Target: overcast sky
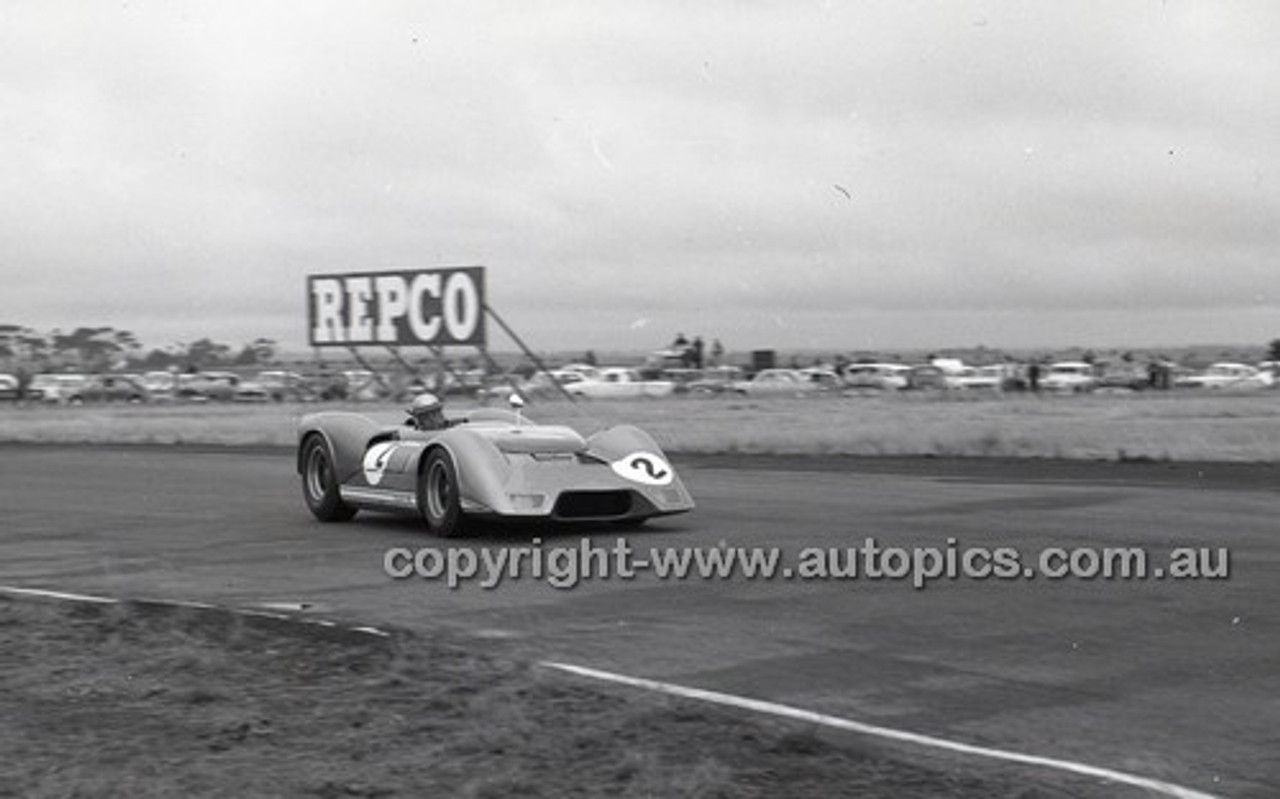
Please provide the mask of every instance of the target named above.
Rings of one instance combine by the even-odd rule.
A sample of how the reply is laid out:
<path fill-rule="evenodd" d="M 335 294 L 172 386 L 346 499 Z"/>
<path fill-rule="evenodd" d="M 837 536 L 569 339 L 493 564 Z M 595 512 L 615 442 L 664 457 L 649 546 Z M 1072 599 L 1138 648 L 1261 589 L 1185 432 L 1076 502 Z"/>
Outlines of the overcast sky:
<path fill-rule="evenodd" d="M 472 264 L 487 265 L 490 302 L 537 348 L 656 349 L 680 331 L 720 339 L 731 349 L 813 347 L 847 351 L 880 347 L 1115 345 L 1258 342 L 1280 335 L 1280 4 L 1265 1 L 931 2 L 332 2 L 49 1 L 0 5 L 0 320 L 43 329 L 103 323 L 132 329 L 151 347 L 208 336 L 235 344 L 263 335 L 293 347 L 305 343 L 305 274 Z"/>

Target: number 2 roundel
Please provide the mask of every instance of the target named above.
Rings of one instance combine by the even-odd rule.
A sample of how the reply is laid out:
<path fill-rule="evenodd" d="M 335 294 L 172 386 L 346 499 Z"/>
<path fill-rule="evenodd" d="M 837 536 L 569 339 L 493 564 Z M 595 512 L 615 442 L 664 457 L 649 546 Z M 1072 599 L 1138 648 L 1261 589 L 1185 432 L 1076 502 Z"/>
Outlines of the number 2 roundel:
<path fill-rule="evenodd" d="M 611 463 L 612 470 L 621 477 L 641 484 L 658 486 L 671 484 L 675 473 L 662 457 L 649 452 L 639 451 L 627 455 Z"/>

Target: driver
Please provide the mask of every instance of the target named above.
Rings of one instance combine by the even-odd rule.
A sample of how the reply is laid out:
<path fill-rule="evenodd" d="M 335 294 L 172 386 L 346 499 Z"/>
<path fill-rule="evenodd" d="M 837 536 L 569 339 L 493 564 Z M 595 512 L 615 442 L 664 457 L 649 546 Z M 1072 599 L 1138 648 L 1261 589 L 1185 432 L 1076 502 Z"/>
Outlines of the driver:
<path fill-rule="evenodd" d="M 443 403 L 435 394 L 425 393 L 415 397 L 407 411 L 411 418 L 405 423 L 419 430 L 426 431 L 442 430 L 450 425 L 444 414 Z"/>

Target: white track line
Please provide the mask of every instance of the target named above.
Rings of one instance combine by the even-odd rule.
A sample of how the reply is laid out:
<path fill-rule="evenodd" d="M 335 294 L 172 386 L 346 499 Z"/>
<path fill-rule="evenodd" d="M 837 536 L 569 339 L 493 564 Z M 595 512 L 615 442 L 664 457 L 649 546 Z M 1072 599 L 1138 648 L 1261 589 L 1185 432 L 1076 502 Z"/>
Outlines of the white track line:
<path fill-rule="evenodd" d="M 1076 762 L 985 747 L 869 724 L 761 700 L 608 672 L 560 662 L 544 661 L 539 665 L 587 678 L 615 683 L 660 693 L 698 700 L 812 723 L 832 728 L 943 750 L 992 759 L 1059 770 L 1124 784 L 1178 799 L 1220 799 L 1214 795 L 1157 780 Z"/>
<path fill-rule="evenodd" d="M 391 637 L 390 633 L 371 626 L 355 626 L 345 627 L 337 622 L 321 619 L 312 619 L 250 608 L 232 608 L 201 602 L 177 600 L 137 599 L 141 603 L 181 608 L 222 611 L 245 616 L 300 623 L 387 638 Z M 97 604 L 122 604 L 125 600 L 115 598 L 38 589 L 0 585 L 0 594 L 9 594 L 45 598 L 66 601 Z"/>
<path fill-rule="evenodd" d="M 121 601 L 113 598 L 60 592 L 47 590 L 0 586 L 0 592 L 21 595 L 33 596 L 70 601 L 100 604 L 117 604 Z"/>

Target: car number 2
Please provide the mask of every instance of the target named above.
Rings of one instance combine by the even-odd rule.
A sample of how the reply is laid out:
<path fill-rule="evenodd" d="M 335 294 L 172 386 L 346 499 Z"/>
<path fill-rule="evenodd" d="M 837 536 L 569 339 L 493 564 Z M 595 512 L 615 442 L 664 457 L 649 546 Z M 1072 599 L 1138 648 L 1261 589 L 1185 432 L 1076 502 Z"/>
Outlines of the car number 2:
<path fill-rule="evenodd" d="M 611 467 L 614 472 L 625 479 L 647 485 L 667 485 L 671 483 L 674 476 L 674 472 L 664 459 L 653 453 L 639 451 L 627 455 L 611 463 Z"/>

